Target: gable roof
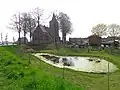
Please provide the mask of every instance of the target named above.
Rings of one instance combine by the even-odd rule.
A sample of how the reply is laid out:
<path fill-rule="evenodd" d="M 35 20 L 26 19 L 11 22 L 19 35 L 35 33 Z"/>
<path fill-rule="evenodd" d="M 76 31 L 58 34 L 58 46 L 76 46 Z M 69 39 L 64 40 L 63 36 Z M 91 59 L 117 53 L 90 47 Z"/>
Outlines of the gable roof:
<path fill-rule="evenodd" d="M 46 33 L 49 37 L 50 39 L 51 37 L 51 36 L 49 32 L 47 30 L 43 25 L 38 25 L 34 31 L 33 34 L 34 36 L 37 32 L 38 34 L 41 30 L 42 33 Z"/>
<path fill-rule="evenodd" d="M 40 32 L 41 31 L 45 33 L 48 33 L 45 28 L 44 26 L 40 25 L 38 25 L 34 31 L 35 32 Z"/>
<path fill-rule="evenodd" d="M 48 33 L 45 28 L 44 26 L 40 25 L 40 27 L 42 31 L 43 32 L 47 32 Z"/>

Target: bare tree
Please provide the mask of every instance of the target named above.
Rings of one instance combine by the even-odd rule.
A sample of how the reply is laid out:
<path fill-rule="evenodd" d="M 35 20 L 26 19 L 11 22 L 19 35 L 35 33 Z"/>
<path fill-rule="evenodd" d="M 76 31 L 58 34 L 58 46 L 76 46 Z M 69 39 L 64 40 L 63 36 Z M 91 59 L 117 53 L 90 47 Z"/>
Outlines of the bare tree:
<path fill-rule="evenodd" d="M 22 14 L 21 21 L 22 25 L 21 29 L 23 30 L 24 38 L 24 44 L 26 44 L 26 37 L 27 31 L 28 33 L 27 26 L 28 16 L 26 12 L 25 12 L 23 13 Z"/>
<path fill-rule="evenodd" d="M 31 42 L 32 33 L 36 26 L 36 21 L 32 16 L 30 13 L 24 12 L 23 12 L 21 16 L 21 30 L 23 31 L 24 37 L 24 44 L 26 44 L 26 34 L 29 33 L 30 33 L 30 40 Z"/>
<path fill-rule="evenodd" d="M 114 24 L 112 24 L 108 26 L 108 34 L 111 36 L 115 37 L 120 35 L 120 25 Z"/>
<path fill-rule="evenodd" d="M 58 16 L 59 23 L 60 25 L 60 29 L 62 33 L 62 40 L 65 45 L 66 41 L 66 36 L 67 34 L 71 34 L 73 30 L 72 28 L 72 24 L 69 17 L 68 16 L 68 15 L 62 12 L 60 12 Z"/>
<path fill-rule="evenodd" d="M 31 13 L 31 14 L 39 26 L 40 23 L 41 25 L 46 22 L 46 20 L 50 18 L 52 14 L 48 14 L 48 16 L 46 18 L 44 15 L 44 9 L 41 9 L 38 7 L 34 9 Z"/>
<path fill-rule="evenodd" d="M 36 27 L 36 22 L 34 18 L 33 19 L 30 13 L 28 13 L 27 26 L 28 31 L 30 34 L 30 41 L 31 43 L 32 33 Z"/>
<path fill-rule="evenodd" d="M 112 37 L 113 37 L 114 41 L 114 47 L 115 45 L 115 41 L 116 37 L 120 36 L 120 25 L 114 24 L 110 24 L 112 25 L 108 25 L 108 35 Z"/>
<path fill-rule="evenodd" d="M 9 28 L 18 32 L 19 36 L 18 40 L 19 42 L 19 46 L 21 43 L 20 37 L 21 35 L 21 26 L 22 28 L 21 20 L 20 13 L 18 14 L 14 14 L 8 27 Z"/>
<path fill-rule="evenodd" d="M 102 36 L 106 35 L 107 25 L 100 23 L 102 24 L 99 24 L 93 27 L 91 31 L 93 35 L 94 34 L 100 36 Z"/>
<path fill-rule="evenodd" d="M 42 22 L 42 18 L 44 10 L 39 8 L 38 6 L 37 8 L 35 8 L 32 12 L 31 11 L 32 15 L 37 22 L 38 25 L 42 23 L 41 20 Z"/>

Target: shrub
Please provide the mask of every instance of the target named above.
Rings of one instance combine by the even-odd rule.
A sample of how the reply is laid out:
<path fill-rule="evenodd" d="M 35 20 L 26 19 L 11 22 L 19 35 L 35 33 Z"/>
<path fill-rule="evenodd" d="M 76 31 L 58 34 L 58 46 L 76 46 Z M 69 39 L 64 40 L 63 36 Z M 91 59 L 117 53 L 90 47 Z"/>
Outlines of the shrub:
<path fill-rule="evenodd" d="M 17 64 L 22 64 L 22 62 L 18 61 Z"/>
<path fill-rule="evenodd" d="M 24 77 L 24 72 L 20 72 L 19 75 L 20 77 Z"/>
<path fill-rule="evenodd" d="M 4 64 L 4 65 L 8 66 L 7 65 L 13 64 L 14 63 L 10 60 L 6 60 Z"/>
<path fill-rule="evenodd" d="M 12 72 L 8 74 L 7 77 L 9 79 L 16 79 L 14 80 L 18 79 L 19 76 L 16 72 Z"/>

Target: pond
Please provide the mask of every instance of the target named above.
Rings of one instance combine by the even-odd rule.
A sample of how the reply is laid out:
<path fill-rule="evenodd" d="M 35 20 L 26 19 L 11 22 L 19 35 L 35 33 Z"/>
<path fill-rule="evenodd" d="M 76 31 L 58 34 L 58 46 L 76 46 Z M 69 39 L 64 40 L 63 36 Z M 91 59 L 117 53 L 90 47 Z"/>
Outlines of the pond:
<path fill-rule="evenodd" d="M 106 60 L 93 57 L 87 57 L 71 56 L 57 56 L 52 54 L 44 53 L 35 53 L 37 54 L 32 54 L 39 58 L 43 61 L 56 67 L 63 68 L 67 68 L 72 69 L 78 71 L 88 72 L 99 73 L 107 73 L 108 71 L 109 70 L 109 72 L 113 72 L 119 69 L 114 64 L 110 62 L 109 62 Z M 109 69 L 108 68 L 109 66 Z"/>

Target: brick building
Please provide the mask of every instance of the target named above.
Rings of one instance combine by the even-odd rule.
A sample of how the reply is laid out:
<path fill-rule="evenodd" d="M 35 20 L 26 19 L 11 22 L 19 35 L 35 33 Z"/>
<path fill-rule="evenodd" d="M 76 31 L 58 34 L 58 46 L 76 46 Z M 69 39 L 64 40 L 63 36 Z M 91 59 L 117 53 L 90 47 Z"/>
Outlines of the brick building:
<path fill-rule="evenodd" d="M 55 15 L 53 14 L 52 20 L 49 22 L 49 27 L 43 26 L 44 25 L 39 25 L 39 22 L 38 25 L 34 31 L 33 33 L 32 40 L 32 44 L 46 44 L 53 43 L 54 44 L 60 41 L 59 33 L 59 29 L 58 22 Z"/>

